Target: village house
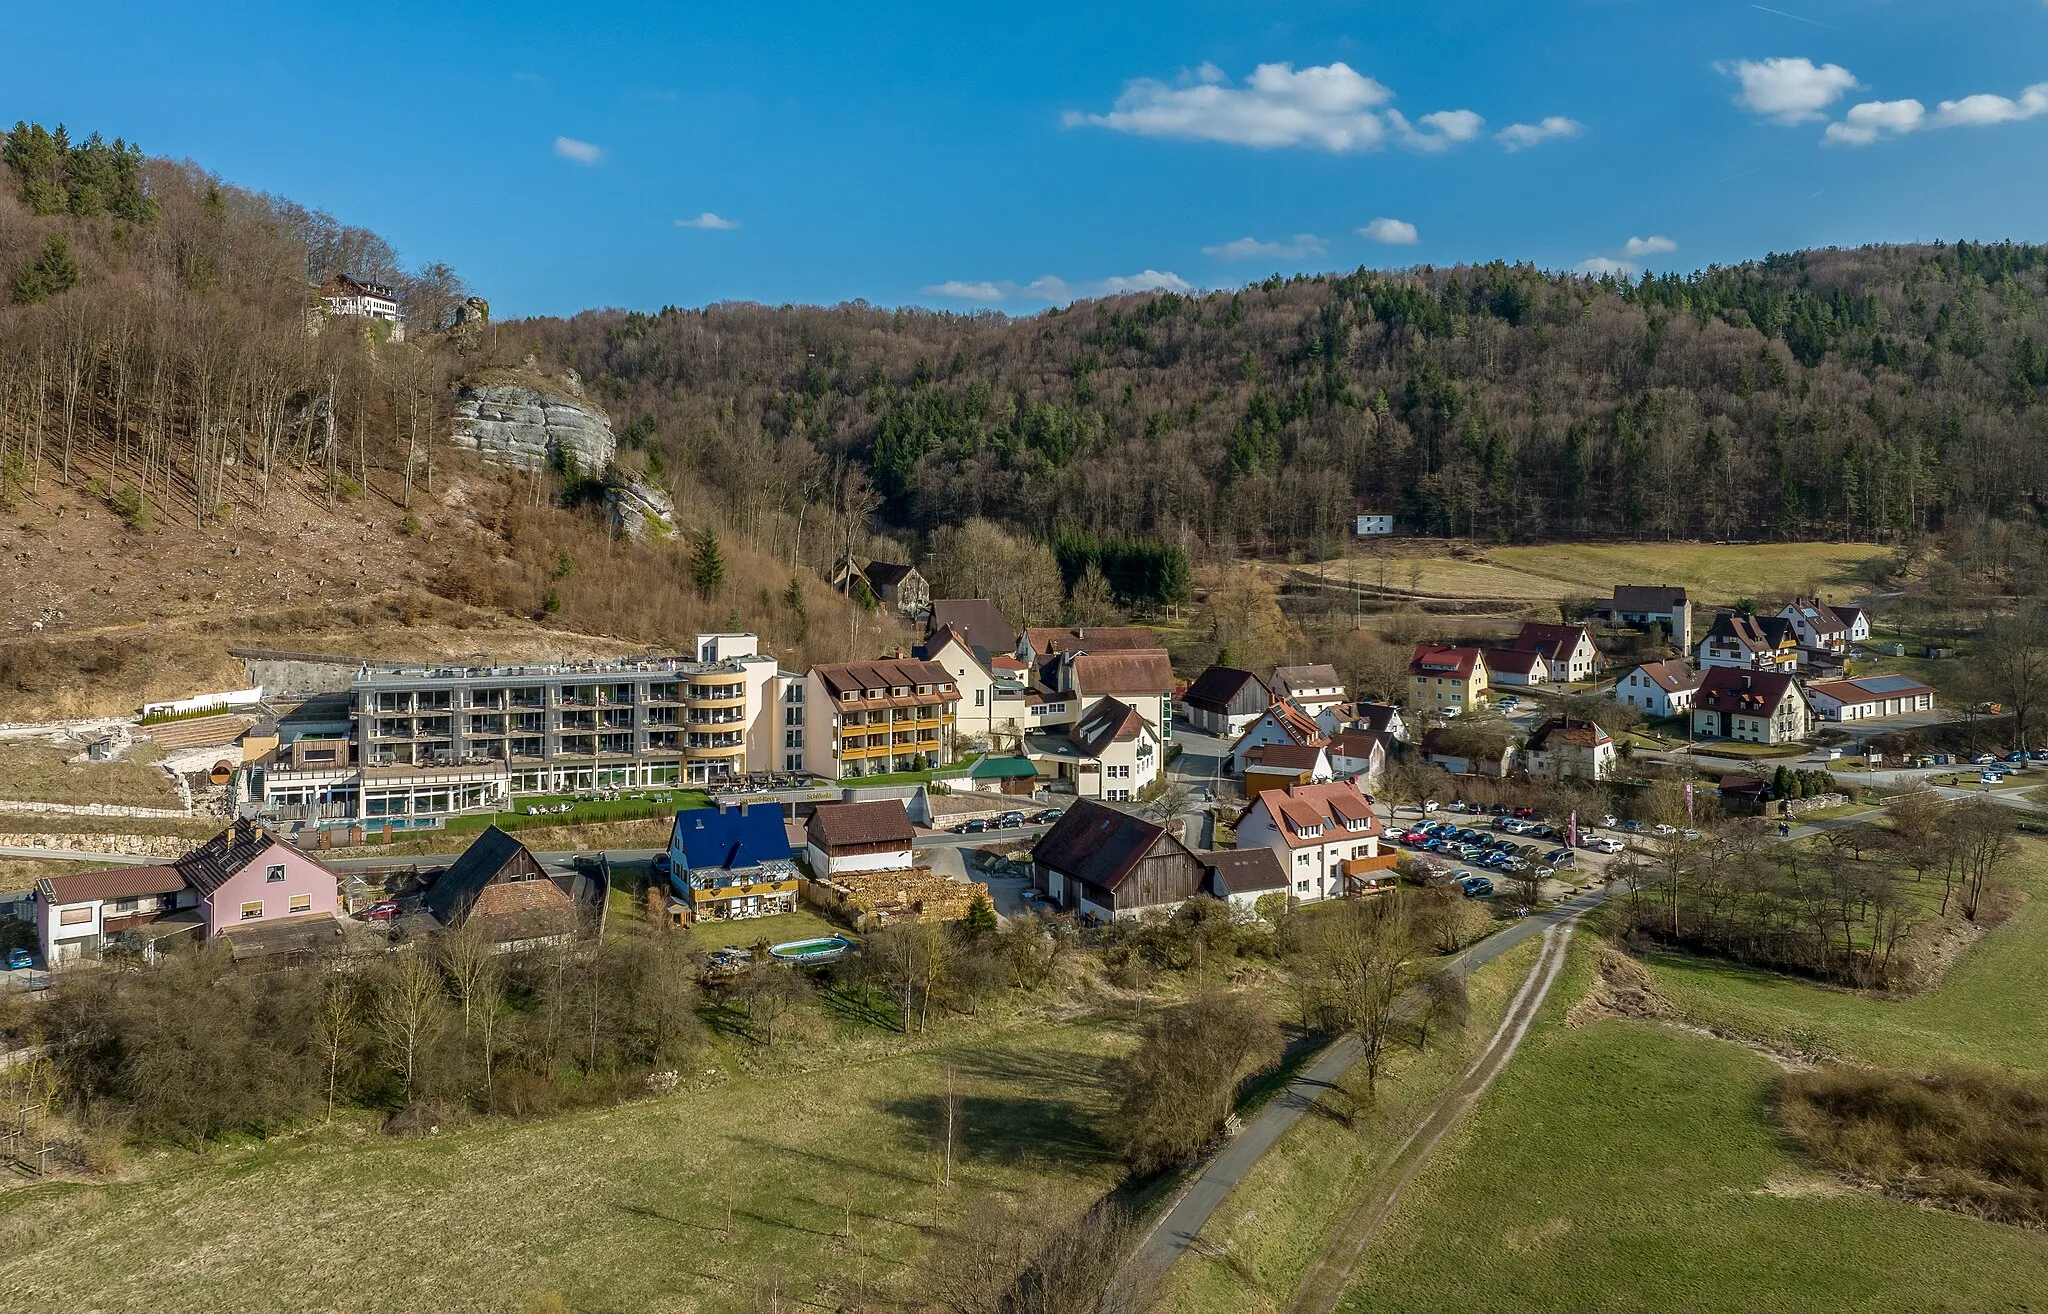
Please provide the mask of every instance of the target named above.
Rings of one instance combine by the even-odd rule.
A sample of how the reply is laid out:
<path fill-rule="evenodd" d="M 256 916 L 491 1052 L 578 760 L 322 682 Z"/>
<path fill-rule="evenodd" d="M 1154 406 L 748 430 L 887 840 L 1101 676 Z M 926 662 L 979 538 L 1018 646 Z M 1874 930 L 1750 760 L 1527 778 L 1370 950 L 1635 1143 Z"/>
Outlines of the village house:
<path fill-rule="evenodd" d="M 1264 713 L 1251 723 L 1227 751 L 1226 760 L 1229 774 L 1243 777 L 1249 753 L 1270 746 L 1318 747 L 1328 740 L 1318 722 L 1290 703 L 1280 702 L 1269 706 Z"/>
<path fill-rule="evenodd" d="M 1618 678 L 1614 692 L 1615 700 L 1625 706 L 1636 708 L 1653 718 L 1669 717 L 1690 711 L 1700 677 L 1682 657 L 1638 665 Z"/>
<path fill-rule="evenodd" d="M 1135 800 L 1158 779 L 1164 765 L 1163 741 L 1156 730 L 1135 708 L 1114 697 L 1104 697 L 1091 706 L 1065 734 L 1043 734 L 1030 737 L 1026 749 L 1036 763 L 1050 764 L 1057 779 L 1068 783 L 1079 797 L 1124 801 Z"/>
<path fill-rule="evenodd" d="M 1526 622 L 1508 648 L 1543 654 L 1551 679 L 1571 683 L 1581 683 L 1592 679 L 1599 671 L 1600 655 L 1588 632 L 1582 626 Z"/>
<path fill-rule="evenodd" d="M 1270 895 L 1287 896 L 1291 885 L 1287 869 L 1274 849 L 1263 846 L 1221 851 L 1204 851 L 1197 854 L 1207 874 L 1207 892 L 1227 904 L 1233 913 L 1241 917 L 1254 915 L 1259 901 Z"/>
<path fill-rule="evenodd" d="M 902 801 L 893 799 L 818 804 L 806 826 L 806 854 L 813 878 L 828 879 L 839 874 L 907 869 L 913 866 L 914 825 Z"/>
<path fill-rule="evenodd" d="M 1540 651 L 1509 648 L 1490 648 L 1483 651 L 1490 685 L 1498 687 L 1529 687 L 1549 683 L 1553 678 L 1550 665 Z"/>
<path fill-rule="evenodd" d="M 1346 691 L 1333 665 L 1323 664 L 1276 667 L 1268 684 L 1275 699 L 1289 701 L 1312 717 L 1320 718 L 1327 711 L 1346 703 Z"/>
<path fill-rule="evenodd" d="M 1900 675 L 1881 675 L 1834 681 L 1817 681 L 1806 685 L 1805 692 L 1816 718 L 1827 721 L 1848 722 L 1881 718 L 1934 710 L 1936 691 L 1921 682 Z"/>
<path fill-rule="evenodd" d="M 741 802 L 677 812 L 666 849 L 670 881 L 681 914 L 690 920 L 751 918 L 796 910 L 799 891 L 798 875 L 781 808 L 778 804 Z"/>
<path fill-rule="evenodd" d="M 1361 701 L 1330 709 L 1316 718 L 1327 734 L 1333 735 L 1341 731 L 1361 731 L 1380 736 L 1390 743 L 1408 741 L 1408 732 L 1400 706 L 1396 704 Z"/>
<path fill-rule="evenodd" d="M 1647 631 L 1656 628 L 1661 630 L 1679 652 L 1688 652 L 1693 646 L 1691 610 L 1686 589 L 1681 587 L 1617 585 L 1611 598 L 1600 601 L 1595 608 L 1595 617 L 1605 623 Z"/>
<path fill-rule="evenodd" d="M 1778 616 L 1792 625 L 1802 647 L 1819 652 L 1846 654 L 1851 645 L 1869 640 L 1870 628 L 1866 613 L 1860 608 L 1828 605 L 1815 598 L 1796 598 L 1779 611 Z"/>
<path fill-rule="evenodd" d="M 1029 663 L 1034 672 L 1050 659 L 1072 651 L 1100 653 L 1161 650 L 1158 632 L 1142 626 L 1119 627 L 1030 627 L 1020 634 L 1014 656 Z"/>
<path fill-rule="evenodd" d="M 1354 518 L 1354 534 L 1359 537 L 1385 536 L 1393 534 L 1395 518 L 1392 513 L 1382 512 L 1358 512 Z"/>
<path fill-rule="evenodd" d="M 1102 698 L 1115 698 L 1136 710 L 1154 729 L 1163 743 L 1171 740 L 1174 677 L 1167 652 L 1154 648 L 1102 652 L 1072 651 L 1055 657 L 1041 669 L 1041 693 L 1065 703 L 1064 723 L 1069 725 L 1079 720 Z M 1059 721 L 1049 716 L 1043 719 L 1047 729 Z"/>
<path fill-rule="evenodd" d="M 1800 647 L 1797 634 L 1790 622 L 1780 617 L 1753 617 L 1725 611 L 1718 614 L 1712 626 L 1697 646 L 1697 665 L 1703 671 L 1715 668 L 1733 668 L 1775 672 L 1790 672 L 1798 668 Z"/>
<path fill-rule="evenodd" d="M 1455 775 L 1476 775 L 1494 778 L 1504 777 L 1513 765 L 1516 753 L 1515 743 L 1505 735 L 1485 742 L 1475 742 L 1471 736 L 1447 727 L 1426 732 L 1420 744 L 1422 759 Z"/>
<path fill-rule="evenodd" d="M 38 879 L 33 899 L 34 915 L 44 962 L 52 966 L 98 956 L 108 943 L 129 930 L 155 938 L 171 930 L 203 940 L 299 926 L 315 931 L 333 927 L 339 907 L 339 880 L 333 872 L 251 821 L 241 820 L 167 865 L 92 871 Z"/>
<path fill-rule="evenodd" d="M 942 765 L 952 760 L 960 691 L 951 672 L 938 662 L 901 659 L 821 665 L 810 669 L 806 684 L 805 767 L 810 774 L 831 779 L 898 772 Z"/>
<path fill-rule="evenodd" d="M 1379 854 L 1379 840 L 1385 831 L 1370 803 L 1353 785 L 1344 782 L 1294 786 L 1262 792 L 1236 824 L 1237 848 L 1267 847 L 1279 854 L 1288 871 L 1295 902 L 1312 902 L 1337 897 L 1377 882 L 1378 873 L 1392 871 L 1393 854 Z"/>
<path fill-rule="evenodd" d="M 480 834 L 451 866 L 434 879 L 425 896 L 425 909 L 447 930 L 468 929 L 503 951 L 567 942 L 578 928 L 578 904 L 570 887 L 576 878 L 556 878 L 522 842 L 494 825 Z"/>
<path fill-rule="evenodd" d="M 405 340 L 404 325 L 399 303 L 393 290 L 388 286 L 374 281 L 358 279 L 345 274 L 331 274 L 319 287 L 316 293 L 326 314 L 339 317 L 359 317 L 390 325 L 392 341 L 401 343 Z"/>
<path fill-rule="evenodd" d="M 1027 693 L 1019 664 L 1001 648 L 994 653 L 971 642 L 963 630 L 950 623 L 935 626 L 914 654 L 919 659 L 938 663 L 952 675 L 959 695 L 955 729 L 960 736 L 992 743 L 1014 743 L 1023 730 L 1027 718 L 1025 698 Z M 1005 669 L 998 670 L 993 664 L 994 656 L 1005 660 Z"/>
<path fill-rule="evenodd" d="M 1523 764 L 1531 778 L 1597 780 L 1611 779 L 1616 752 L 1614 741 L 1601 727 L 1591 722 L 1552 718 L 1539 725 L 1523 748 Z"/>
<path fill-rule="evenodd" d="M 931 610 L 930 588 L 922 575 L 912 565 L 879 561 L 858 562 L 851 558 L 842 558 L 829 580 L 830 588 L 849 597 L 857 597 L 860 584 L 865 584 L 868 593 L 878 604 L 892 608 L 906 617 L 918 617 Z"/>
<path fill-rule="evenodd" d="M 1330 738 L 1326 751 L 1333 771 L 1338 777 L 1359 783 L 1367 792 L 1374 792 L 1380 787 L 1388 759 L 1390 740 L 1385 736 L 1356 730 L 1340 732 Z"/>
<path fill-rule="evenodd" d="M 1210 666 L 1199 674 L 1180 696 L 1181 715 L 1192 728 L 1213 735 L 1238 736 L 1274 702 L 1273 692 L 1250 671 L 1224 666 Z"/>
<path fill-rule="evenodd" d="M 1287 744 L 1253 746 L 1244 757 L 1243 786 L 1247 799 L 1255 798 L 1267 790 L 1334 781 L 1336 774 L 1325 748 L 1319 745 L 1300 746 Z"/>
<path fill-rule="evenodd" d="M 1455 715 L 1478 705 L 1489 687 L 1489 674 L 1483 654 L 1476 647 L 1421 644 L 1417 646 L 1411 659 L 1410 672 L 1414 705 L 1418 709 L 1443 715 Z"/>
<path fill-rule="evenodd" d="M 1035 844 L 1032 855 L 1034 882 L 1063 909 L 1102 921 L 1133 918 L 1149 911 L 1169 911 L 1206 889 L 1209 874 L 1198 857 L 1163 826 L 1090 800 L 1077 801 Z"/>
<path fill-rule="evenodd" d="M 1812 716 L 1810 707 L 1796 679 L 1789 672 L 1757 671 L 1724 665 L 1705 671 L 1694 700 L 1693 727 L 1694 737 L 1774 744 L 1803 740 L 1811 732 Z"/>

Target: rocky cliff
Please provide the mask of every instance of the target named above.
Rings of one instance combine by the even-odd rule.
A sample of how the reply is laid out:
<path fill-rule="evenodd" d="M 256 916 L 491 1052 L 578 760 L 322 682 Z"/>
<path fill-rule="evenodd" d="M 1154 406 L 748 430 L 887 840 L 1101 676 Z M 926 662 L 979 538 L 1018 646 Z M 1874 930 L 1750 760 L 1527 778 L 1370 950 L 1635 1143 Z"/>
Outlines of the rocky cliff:
<path fill-rule="evenodd" d="M 457 391 L 452 440 L 456 446 L 476 450 L 485 461 L 532 470 L 556 468 L 583 478 L 601 477 L 610 467 L 617 446 L 609 420 L 602 410 L 527 386 L 512 384 L 467 385 Z"/>
<path fill-rule="evenodd" d="M 604 484 L 604 499 L 613 531 L 628 538 L 663 537 L 674 531 L 673 503 L 667 495 L 613 465 L 617 447 L 608 416 L 599 408 L 564 394 L 581 394 L 580 381 L 571 373 L 563 378 L 561 392 L 508 382 L 470 384 L 457 389 L 452 443 L 477 452 L 487 462 L 529 470 L 558 469 L 575 478 L 599 480 Z"/>

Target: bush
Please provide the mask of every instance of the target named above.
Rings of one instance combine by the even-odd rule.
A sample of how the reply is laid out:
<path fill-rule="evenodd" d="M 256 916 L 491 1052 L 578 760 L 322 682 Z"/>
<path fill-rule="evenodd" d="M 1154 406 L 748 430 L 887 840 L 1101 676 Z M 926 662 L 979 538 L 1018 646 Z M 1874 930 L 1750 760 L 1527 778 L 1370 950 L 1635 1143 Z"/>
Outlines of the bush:
<path fill-rule="evenodd" d="M 2048 1224 L 2048 1081 L 2011 1074 L 1953 1068 L 1927 1076 L 1846 1068 L 1819 1069 L 1782 1078 L 1777 1112 L 1788 1132 L 1820 1160 L 1839 1171 L 1893 1193 L 1991 1219 L 2033 1227 Z"/>

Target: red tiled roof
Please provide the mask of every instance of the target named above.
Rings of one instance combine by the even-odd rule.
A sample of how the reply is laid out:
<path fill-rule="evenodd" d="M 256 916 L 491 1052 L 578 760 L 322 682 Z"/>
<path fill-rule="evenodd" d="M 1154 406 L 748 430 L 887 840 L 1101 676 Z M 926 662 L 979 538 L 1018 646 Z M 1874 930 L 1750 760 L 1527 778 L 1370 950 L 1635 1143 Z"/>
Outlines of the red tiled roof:
<path fill-rule="evenodd" d="M 1695 698 L 1695 709 L 1753 715 L 1769 715 L 1779 706 L 1787 695 L 1799 696 L 1797 681 L 1790 673 L 1757 671 L 1730 667 L 1714 667 L 1705 672 Z"/>
<path fill-rule="evenodd" d="M 1489 671 L 1509 672 L 1525 676 L 1532 676 L 1540 662 L 1547 667 L 1546 653 L 1533 649 L 1510 648 L 1506 649 L 1487 649 L 1484 655 Z"/>
<path fill-rule="evenodd" d="M 1611 744 L 1612 740 L 1599 726 L 1590 722 L 1575 724 L 1555 719 L 1545 721 L 1532 735 L 1527 746 L 1531 751 L 1543 751 L 1554 745 L 1585 749 L 1595 748 L 1603 744 Z"/>
<path fill-rule="evenodd" d="M 864 692 L 873 689 L 888 690 L 901 687 L 909 688 L 913 697 L 918 684 L 934 686 L 935 692 L 925 697 L 957 697 L 957 690 L 952 689 L 953 676 L 942 664 L 929 661 L 901 659 L 864 662 L 839 663 L 814 667 L 813 671 L 836 697 L 851 691 Z"/>
<path fill-rule="evenodd" d="M 1472 676 L 1475 664 L 1483 660 L 1480 650 L 1475 647 L 1421 644 L 1416 647 L 1411 662 L 1411 673 L 1417 675 L 1454 676 L 1464 681 Z"/>
<path fill-rule="evenodd" d="M 43 900 L 50 904 L 72 904 L 177 892 L 187 887 L 184 878 L 174 866 L 130 866 L 89 871 L 39 879 L 35 887 Z"/>
<path fill-rule="evenodd" d="M 1145 650 L 1129 650 L 1104 653 L 1082 652 L 1070 658 L 1072 688 L 1085 695 L 1104 694 L 1126 697 L 1169 694 L 1174 683 L 1170 660 L 1164 650 L 1153 648 Z"/>
<path fill-rule="evenodd" d="M 1262 793 L 1253 808 L 1266 807 L 1288 848 L 1311 847 L 1357 837 L 1374 837 L 1383 833 L 1383 828 L 1366 799 L 1348 783 L 1298 784 Z M 1303 836 L 1302 829 L 1322 827 L 1321 836 Z M 1347 829 L 1346 822 L 1363 821 L 1366 825 L 1358 830 Z"/>
<path fill-rule="evenodd" d="M 1072 651 L 1089 652 L 1102 652 L 1156 649 L 1161 646 L 1158 634 L 1147 627 L 1032 627 L 1025 630 L 1025 638 L 1031 651 L 1041 657 Z"/>
<path fill-rule="evenodd" d="M 807 828 L 809 840 L 827 851 L 842 847 L 893 844 L 910 847 L 914 838 L 914 828 L 902 801 L 893 799 L 819 804 L 812 813 Z"/>
<path fill-rule="evenodd" d="M 1642 664 L 1636 669 L 1669 694 L 1697 688 L 1700 677 L 1683 659 L 1674 658 L 1663 661 Z"/>
<path fill-rule="evenodd" d="M 1561 659 L 1567 658 L 1575 651 L 1580 640 L 1585 638 L 1590 644 L 1590 637 L 1581 626 L 1525 622 L 1515 639 L 1510 644 L 1510 648 L 1540 652 L 1546 656 Z"/>
<path fill-rule="evenodd" d="M 1247 752 L 1247 771 L 1256 768 L 1284 771 L 1312 771 L 1323 759 L 1323 748 L 1313 745 L 1270 744 L 1255 746 Z"/>

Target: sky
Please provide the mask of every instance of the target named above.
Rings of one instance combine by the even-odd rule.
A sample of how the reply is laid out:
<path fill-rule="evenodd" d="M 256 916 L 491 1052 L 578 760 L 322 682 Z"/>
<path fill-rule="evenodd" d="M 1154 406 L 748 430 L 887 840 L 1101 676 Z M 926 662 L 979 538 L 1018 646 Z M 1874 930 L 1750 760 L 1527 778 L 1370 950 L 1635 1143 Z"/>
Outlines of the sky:
<path fill-rule="evenodd" d="M 504 317 L 729 301 L 904 304 L 1023 313 L 1124 289 L 1234 287 L 1272 274 L 1509 259 L 1556 269 L 1685 271 L 1802 247 L 1933 240 L 2048 239 L 2048 0 L 1417 0 L 1411 3 L 779 3 L 320 3 L 172 6 L 74 1 L 16 8 L 6 23 L 17 50 L 67 50 L 65 58 L 11 61 L 0 81 L 0 115 L 132 138 L 151 154 L 191 158 L 233 184 L 283 195 L 384 234 L 410 265 L 446 260 Z"/>

